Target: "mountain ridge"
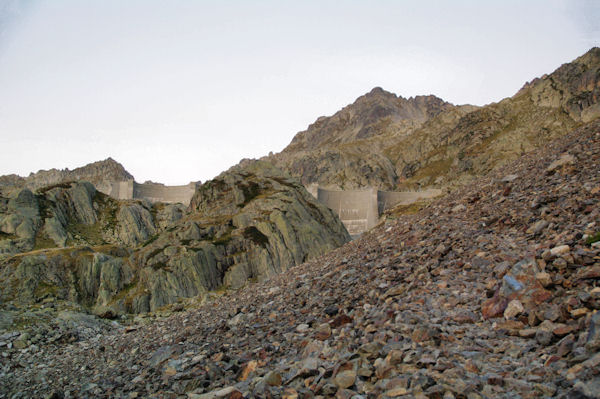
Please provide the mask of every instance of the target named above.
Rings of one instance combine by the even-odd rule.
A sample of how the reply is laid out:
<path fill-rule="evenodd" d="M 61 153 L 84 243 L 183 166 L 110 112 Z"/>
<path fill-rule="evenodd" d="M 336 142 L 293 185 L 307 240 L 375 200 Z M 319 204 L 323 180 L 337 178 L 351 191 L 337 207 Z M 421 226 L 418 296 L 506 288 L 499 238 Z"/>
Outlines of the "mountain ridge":
<path fill-rule="evenodd" d="M 573 61 L 562 65 L 553 72 L 528 82 L 513 96 L 482 107 L 467 105 L 455 106 L 433 96 L 416 97 L 406 100 L 377 87 L 330 117 L 320 117 L 304 131 L 297 134 L 283 151 L 263 158 L 288 171 L 306 185 L 315 183 L 324 186 L 350 189 L 372 187 L 389 190 L 428 187 L 453 187 L 489 171 L 527 151 L 538 147 L 548 140 L 600 116 L 600 48 L 595 47 Z M 403 119 L 399 117 L 405 104 L 415 105 L 419 100 L 417 117 Z"/>

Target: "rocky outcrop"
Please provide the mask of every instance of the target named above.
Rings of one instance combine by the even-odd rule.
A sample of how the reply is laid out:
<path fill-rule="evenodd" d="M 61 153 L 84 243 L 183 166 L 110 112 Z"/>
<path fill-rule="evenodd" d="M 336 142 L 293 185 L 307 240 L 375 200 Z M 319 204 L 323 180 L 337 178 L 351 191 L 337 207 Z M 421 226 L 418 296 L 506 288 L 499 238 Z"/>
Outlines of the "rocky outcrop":
<path fill-rule="evenodd" d="M 351 239 L 342 224 L 332 211 L 320 204 L 298 183 L 266 163 L 257 162 L 243 169 L 228 172 L 201 186 L 193 198 L 189 211 L 183 218 L 176 205 L 113 200 L 97 191 L 88 183 L 75 183 L 49 188 L 36 195 L 25 189 L 7 203 L 19 203 L 22 214 L 30 215 L 34 228 L 27 238 L 34 244 L 42 238 L 52 239 L 57 246 L 72 245 L 63 249 L 45 249 L 9 257 L 0 265 L 0 280 L 6 288 L 0 292 L 0 302 L 34 303 L 52 297 L 81 304 L 101 315 L 148 312 L 176 302 L 182 298 L 195 297 L 220 288 L 240 288 L 249 281 L 262 281 L 341 245 Z M 43 209 L 42 216 L 38 213 L 39 203 Z M 75 244 L 91 246 L 71 246 Z"/>
<path fill-rule="evenodd" d="M 600 75 L 597 70 L 600 58 L 600 48 L 594 48 L 571 63 L 564 64 L 553 73 L 528 83 L 518 94 L 528 95 L 535 104 L 543 107 L 562 108 L 574 120 L 585 122 L 592 121 L 600 116 Z"/>
<path fill-rule="evenodd" d="M 144 266 L 145 274 L 139 279 L 150 287 L 150 308 L 155 309 L 165 304 L 174 302 L 179 296 L 188 297 L 221 287 L 238 288 L 244 285 L 250 280 L 261 281 L 348 242 L 350 237 L 341 223 L 332 211 L 317 202 L 301 185 L 265 163 L 257 162 L 244 168 L 227 172 L 199 187 L 190 205 L 190 215 L 171 229 L 160 234 L 158 238 L 135 254 L 137 265 Z"/>
<path fill-rule="evenodd" d="M 0 197 L 0 254 L 14 254 L 39 249 L 80 245 L 93 245 L 114 244 L 133 248 L 144 242 L 182 217 L 185 211 L 181 204 L 152 204 L 141 201 L 117 201 L 97 191 L 90 182 L 76 182 L 74 183 L 63 183 L 39 189 L 35 193 L 27 188 L 14 190 L 6 197 Z"/>
<path fill-rule="evenodd" d="M 280 153 L 264 158 L 288 171 L 306 185 L 316 183 L 322 186 L 349 189 L 372 187 L 387 190 L 402 190 L 434 186 L 441 188 L 458 186 L 473 178 L 487 173 L 569 131 L 600 116 L 600 48 L 593 48 L 589 52 L 570 63 L 563 65 L 554 72 L 525 85 L 515 96 L 483 107 L 467 106 L 455 106 L 433 96 L 404 99 L 379 88 L 373 90 L 330 117 L 321 117 L 305 131 L 297 134 L 289 145 Z"/>
<path fill-rule="evenodd" d="M 47 298 L 53 297 L 84 305 L 85 307 L 100 309 L 114 299 L 115 294 L 124 289 L 133 280 L 133 268 L 126 260 L 128 253 L 119 247 L 105 246 L 100 253 L 88 247 L 57 249 L 38 251 L 15 256 L 4 262 L 0 271 L 0 279 L 3 283 L 4 288 L 0 296 L 3 302 L 10 300 L 17 304 L 25 304 L 39 302 Z"/>

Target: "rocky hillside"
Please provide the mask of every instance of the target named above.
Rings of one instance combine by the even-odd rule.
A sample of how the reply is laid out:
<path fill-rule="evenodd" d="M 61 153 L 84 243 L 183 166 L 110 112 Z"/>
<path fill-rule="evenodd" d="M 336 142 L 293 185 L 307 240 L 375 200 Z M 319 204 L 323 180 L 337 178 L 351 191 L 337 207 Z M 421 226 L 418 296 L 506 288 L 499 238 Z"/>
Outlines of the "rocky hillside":
<path fill-rule="evenodd" d="M 61 170 L 55 169 L 45 170 L 41 170 L 36 173 L 32 173 L 27 177 L 22 177 L 15 175 L 10 175 L 0 176 L 0 187 L 9 187 L 28 188 L 32 190 L 60 183 L 75 181 L 90 181 L 99 191 L 107 193 L 110 192 L 111 184 L 115 182 L 130 180 L 134 179 L 132 175 L 125 170 L 123 166 L 112 158 L 88 164 L 73 170 L 65 169 Z"/>
<path fill-rule="evenodd" d="M 427 96 L 404 99 L 377 87 L 331 117 L 321 117 L 304 132 L 300 132 L 282 152 L 267 158 L 299 179 L 306 185 L 312 183 L 349 189 L 371 186 L 386 189 L 457 186 L 476 176 L 480 176 L 534 149 L 584 123 L 600 117 L 600 48 L 593 48 L 586 54 L 546 75 L 527 84 L 514 96 L 483 107 L 465 106 L 454 106 L 433 96 Z"/>
<path fill-rule="evenodd" d="M 151 204 L 140 201 L 117 201 L 100 192 L 89 182 L 73 182 L 48 186 L 33 192 L 27 188 L 12 190 L 7 194 L 0 193 L 0 256 L 49 248 L 83 245 L 96 245 L 113 244 L 133 248 L 144 242 L 181 217 L 186 210 L 181 204 Z"/>
<path fill-rule="evenodd" d="M 71 301 L 108 318 L 120 314 L 153 311 L 184 298 L 196 297 L 221 288 L 239 288 L 249 281 L 260 281 L 342 245 L 351 238 L 332 211 L 321 205 L 299 184 L 267 164 L 257 163 L 243 171 L 226 173 L 199 187 L 187 213 L 179 205 L 151 204 L 138 201 L 117 201 L 97 192 L 90 183 L 74 183 L 44 188 L 35 194 L 26 189 L 15 192 L 12 197 L 3 199 L 4 207 L 0 209 L 1 247 L 7 255 L 0 262 L 0 305 L 26 306 L 48 300 Z"/>
<path fill-rule="evenodd" d="M 55 333 L 41 334 L 22 332 L 3 334 L 0 391 L 13 398 L 34 397 L 188 398 L 192 399 L 270 397 L 295 398 L 329 397 L 344 398 L 531 398 L 536 397 L 597 398 L 600 387 L 600 167 L 600 122 L 596 121 L 544 146 L 433 203 L 419 213 L 390 220 L 342 248 L 200 307 L 148 325 L 135 325 L 91 338 L 56 339 Z M 251 206 L 260 196 L 249 183 L 236 190 L 216 190 L 216 186 L 230 187 L 239 177 L 231 176 L 215 181 L 194 199 L 195 208 L 207 214 L 226 215 Z M 235 205 L 228 208 L 214 207 L 209 200 L 221 196 L 235 198 Z M 287 190 L 288 183 L 272 178 L 255 184 L 270 185 L 274 191 Z M 244 216 L 230 218 L 239 232 Z M 253 234 L 254 244 L 259 248 L 262 240 Z"/>

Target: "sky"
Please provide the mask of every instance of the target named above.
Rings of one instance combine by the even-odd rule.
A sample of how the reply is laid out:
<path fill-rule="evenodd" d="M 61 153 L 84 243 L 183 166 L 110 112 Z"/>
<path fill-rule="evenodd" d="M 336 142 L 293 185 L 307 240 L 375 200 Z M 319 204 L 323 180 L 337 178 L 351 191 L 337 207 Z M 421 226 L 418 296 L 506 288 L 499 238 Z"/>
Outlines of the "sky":
<path fill-rule="evenodd" d="M 433 94 L 451 103 L 484 105 L 515 94 L 523 84 L 568 62 L 600 43 L 600 0 L 407 1 L 393 0 L 346 1 L 226 0 L 205 1 L 103 0 L 0 0 L 0 175 L 13 173 L 25 176 L 40 169 L 73 168 L 111 157 L 122 163 L 137 180 L 177 184 L 210 179 L 245 158 L 255 158 L 282 150 L 293 137 L 322 115 L 331 115 L 377 85 L 402 97 Z"/>

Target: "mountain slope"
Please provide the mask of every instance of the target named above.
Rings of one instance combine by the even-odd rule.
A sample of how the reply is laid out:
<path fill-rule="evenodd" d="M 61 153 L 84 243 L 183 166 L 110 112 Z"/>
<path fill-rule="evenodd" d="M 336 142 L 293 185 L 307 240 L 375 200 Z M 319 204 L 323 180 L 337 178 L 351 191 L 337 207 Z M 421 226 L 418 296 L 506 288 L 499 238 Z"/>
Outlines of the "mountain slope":
<path fill-rule="evenodd" d="M 304 132 L 300 132 L 282 152 L 266 158 L 299 179 L 306 185 L 312 183 L 343 188 L 378 187 L 384 189 L 401 189 L 433 186 L 454 186 L 486 173 L 526 152 L 544 145 L 547 141 L 600 116 L 600 48 L 594 48 L 570 63 L 565 64 L 552 73 L 527 84 L 513 97 L 482 107 L 450 105 L 433 96 L 417 97 L 406 100 L 378 88 L 363 96 L 331 117 L 321 117 Z"/>
<path fill-rule="evenodd" d="M 419 213 L 392 220 L 339 249 L 271 279 L 223 297 L 197 309 L 147 326 L 136 326 L 101 337 L 68 345 L 39 343 L 34 351 L 7 350 L 0 390 L 26 396 L 44 394 L 98 397 L 180 397 L 197 398 L 286 397 L 392 397 L 443 398 L 526 397 L 597 398 L 600 366 L 600 167 L 600 122 L 596 121 L 544 146 L 437 201 Z"/>

